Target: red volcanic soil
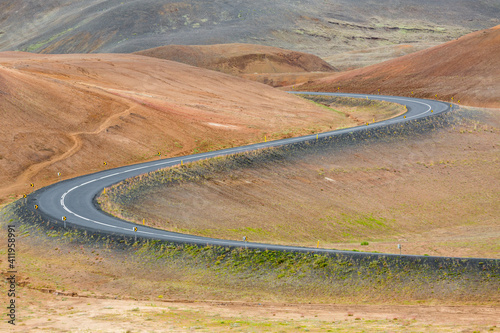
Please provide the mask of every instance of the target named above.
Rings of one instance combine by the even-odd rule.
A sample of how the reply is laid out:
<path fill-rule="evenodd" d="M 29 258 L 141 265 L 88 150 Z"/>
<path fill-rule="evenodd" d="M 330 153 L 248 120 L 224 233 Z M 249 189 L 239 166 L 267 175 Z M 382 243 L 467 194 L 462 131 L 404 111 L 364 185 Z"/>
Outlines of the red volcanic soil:
<path fill-rule="evenodd" d="M 236 77 L 179 63 L 136 55 L 110 54 L 80 55 L 41 55 L 17 52 L 0 53 L 0 171 L 0 203 L 10 196 L 14 197 L 58 180 L 58 172 L 61 179 L 102 169 L 105 162 L 111 167 L 157 158 L 158 151 L 164 156 L 182 155 L 263 140 L 264 136 L 287 131 L 291 128 L 307 129 L 311 126 L 330 126 L 345 118 L 297 97 L 261 84 Z"/>
<path fill-rule="evenodd" d="M 437 99 L 459 101 L 464 104 L 485 107 L 500 107 L 500 25 L 493 28 L 472 33 L 447 43 L 375 65 L 334 75 L 305 83 L 299 89 L 306 91 L 335 91 L 367 93 L 379 93 L 397 95 L 412 95 L 417 97 L 434 98 L 437 93 Z"/>
<path fill-rule="evenodd" d="M 315 55 L 283 49 L 274 47 L 250 44 L 236 44 L 198 45 L 185 46 L 179 45 L 169 45 L 137 52 L 135 54 L 170 60 L 184 63 L 195 66 L 219 71 L 230 74 L 273 73 L 307 72 L 328 71 L 334 71 L 333 67 L 323 60 Z"/>

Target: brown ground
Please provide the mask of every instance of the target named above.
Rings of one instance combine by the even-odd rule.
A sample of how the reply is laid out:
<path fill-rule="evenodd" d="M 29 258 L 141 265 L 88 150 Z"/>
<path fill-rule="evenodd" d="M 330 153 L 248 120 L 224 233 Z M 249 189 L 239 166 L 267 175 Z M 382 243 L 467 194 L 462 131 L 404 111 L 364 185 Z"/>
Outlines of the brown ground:
<path fill-rule="evenodd" d="M 141 301 L 70 297 L 62 295 L 47 294 L 23 288 L 21 292 L 21 298 L 31 299 L 20 308 L 20 320 L 15 329 L 9 328 L 2 322 L 4 329 L 14 332 L 69 332 L 188 332 L 192 331 L 211 332 L 225 332 L 234 331 L 259 332 L 263 331 L 280 332 L 295 332 L 300 331 L 321 332 L 331 330 L 338 332 L 368 331 L 373 332 L 500 332 L 500 309 L 494 306 L 386 305 L 366 305 L 308 304 L 207 301 L 187 302 L 171 300 L 165 301 Z"/>
<path fill-rule="evenodd" d="M 31 191 L 30 183 L 34 183 L 35 189 L 56 181 L 58 171 L 65 178 L 102 169 L 105 161 L 110 168 L 153 158 L 160 151 L 164 157 L 260 141 L 265 136 L 297 129 L 297 134 L 329 129 L 340 121 L 345 122 L 345 117 L 291 95 L 260 84 L 219 73 L 164 60 L 134 55 L 105 54 L 93 55 L 37 55 L 26 53 L 9 52 L 0 54 L 0 107 L 2 114 L 0 146 L 0 203 L 10 196 Z"/>
<path fill-rule="evenodd" d="M 314 55 L 305 53 L 292 51 L 274 47 L 251 44 L 217 44 L 215 45 L 169 45 L 137 52 L 135 54 L 180 62 L 199 67 L 215 70 L 229 74 L 274 73 L 313 72 L 319 72 L 332 71 L 335 69 L 320 58 Z"/>
<path fill-rule="evenodd" d="M 111 212 L 125 210 L 124 216 L 140 223 L 144 217 L 151 226 L 199 235 L 240 240 L 245 236 L 251 241 L 299 245 L 315 247 L 319 239 L 320 247 L 398 253 L 397 244 L 402 244 L 404 254 L 500 258 L 500 225 L 498 221 L 500 187 L 499 142 L 500 119 L 498 110 L 486 111 L 466 111 L 467 116 L 451 128 L 416 138 L 404 136 L 395 137 L 385 142 L 371 143 L 355 149 L 340 150 L 332 148 L 316 155 L 305 155 L 284 164 L 271 162 L 249 168 L 212 175 L 209 181 L 182 184 L 177 186 L 156 188 Z M 366 240 L 370 245 L 359 245 Z"/>
<path fill-rule="evenodd" d="M 500 25 L 490 29 L 476 32 L 447 43 L 385 62 L 364 68 L 334 75 L 304 84 L 300 89 L 307 91 L 332 91 L 374 93 L 379 93 L 397 95 L 435 98 L 436 94 L 438 99 L 450 101 L 452 97 L 456 101 L 468 105 L 491 107 L 500 107 L 499 93 L 500 89 Z"/>
<path fill-rule="evenodd" d="M 260 73 L 244 74 L 240 76 L 244 78 L 262 83 L 269 85 L 273 87 L 279 87 L 292 86 L 285 89 L 289 90 L 294 90 L 296 85 L 299 85 L 311 81 L 326 77 L 330 77 L 332 73 L 324 72 L 301 72 L 297 73 Z"/>
<path fill-rule="evenodd" d="M 217 270 L 211 261 L 192 262 L 184 256 L 159 259 L 153 254 L 135 251 L 133 245 L 124 251 L 106 247 L 105 245 L 69 243 L 67 238 L 41 236 L 35 233 L 22 234 L 18 228 L 16 243 L 17 285 L 16 289 L 17 325 L 13 330 L 2 320 L 0 330 L 16 332 L 161 332 L 166 331 L 183 332 L 196 330 L 206 332 L 224 332 L 232 330 L 250 332 L 289 332 L 306 331 L 319 332 L 331 329 L 340 332 L 364 331 L 377 332 L 447 332 L 498 331 L 500 314 L 497 297 L 477 297 L 486 290 L 479 289 L 464 296 L 459 282 L 451 280 L 443 282 L 426 280 L 423 285 L 433 290 L 445 289 L 450 294 L 458 287 L 460 296 L 429 298 L 416 297 L 404 289 L 410 286 L 401 283 L 401 290 L 369 288 L 354 291 L 352 297 L 329 294 L 328 289 L 353 288 L 342 281 L 319 281 L 312 279 L 291 277 L 291 282 L 278 278 L 266 268 L 260 268 L 253 279 L 248 276 L 249 272 L 227 269 Z M 5 279 L 1 279 L 1 301 L 3 305 L 7 301 Z M 3 277 L 7 275 L 6 261 L 0 258 L 0 268 Z M 1 258 L 6 256 L 5 250 L 0 249 Z"/>
<path fill-rule="evenodd" d="M 339 53 L 322 58 L 340 71 L 345 71 L 364 67 L 409 54 L 426 49 L 441 44 L 439 43 L 429 43 L 422 42 L 418 43 L 393 45 L 388 45 L 362 49 Z"/>
<path fill-rule="evenodd" d="M 409 44 L 397 45 L 383 46 L 340 53 L 325 57 L 323 59 L 337 69 L 341 71 L 345 71 L 380 63 L 387 60 L 399 57 L 425 49 L 437 45 L 434 43 L 420 43 L 408 45 Z M 294 73 L 249 73 L 241 75 L 242 77 L 269 85 L 275 87 L 291 86 L 292 90 L 298 85 L 323 78 L 330 77 L 332 73 L 324 72 L 296 72 Z"/>

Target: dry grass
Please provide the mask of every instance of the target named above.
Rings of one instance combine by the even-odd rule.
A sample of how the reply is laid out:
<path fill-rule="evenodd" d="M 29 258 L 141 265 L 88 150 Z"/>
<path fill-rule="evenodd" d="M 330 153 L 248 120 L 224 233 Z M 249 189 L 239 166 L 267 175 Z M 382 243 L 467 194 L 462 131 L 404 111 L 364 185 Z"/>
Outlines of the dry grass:
<path fill-rule="evenodd" d="M 320 247 L 398 253 L 397 244 L 403 244 L 403 252 L 408 254 L 481 257 L 500 257 L 498 219 L 499 204 L 497 199 L 500 189 L 497 182 L 499 166 L 498 151 L 499 120 L 497 112 L 468 110 L 452 115 L 454 125 L 438 131 L 413 138 L 410 133 L 348 145 L 335 143 L 321 150 L 307 149 L 283 153 L 269 153 L 268 157 L 250 157 L 241 162 L 230 159 L 230 168 L 224 167 L 224 160 L 203 163 L 190 169 L 171 170 L 151 177 L 145 176 L 126 184 L 125 196 L 118 195 L 112 203 L 106 202 L 105 207 L 112 213 L 140 223 L 144 217 L 149 225 L 170 230 L 207 236 L 240 240 L 244 235 L 252 241 L 310 246 L 315 247 L 319 239 Z M 180 183 L 170 184 L 168 179 L 178 179 Z M 370 245 L 360 245 L 367 240 Z"/>
<path fill-rule="evenodd" d="M 393 306 L 339 305 L 310 305 L 234 302 L 202 302 L 188 303 L 180 301 L 175 302 L 119 300 L 95 299 L 86 299 L 52 295 L 24 289 L 21 296 L 31 299 L 30 305 L 21 307 L 25 315 L 18 324 L 17 331 L 44 332 L 48 330 L 52 332 L 132 332 L 171 331 L 226 332 L 234 331 L 257 332 L 295 332 L 299 331 L 320 332 L 351 332 L 355 331 L 386 332 L 454 332 L 458 330 L 473 332 L 498 332 L 498 325 L 493 316 L 499 313 L 492 307 L 454 307 L 436 306 L 424 307 L 403 305 Z"/>

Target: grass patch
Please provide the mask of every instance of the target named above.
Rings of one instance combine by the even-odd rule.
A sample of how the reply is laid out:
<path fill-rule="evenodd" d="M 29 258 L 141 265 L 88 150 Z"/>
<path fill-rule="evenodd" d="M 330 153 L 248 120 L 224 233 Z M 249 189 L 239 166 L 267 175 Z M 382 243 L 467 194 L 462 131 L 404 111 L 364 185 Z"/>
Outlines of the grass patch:
<path fill-rule="evenodd" d="M 22 49 L 22 51 L 27 52 L 35 52 L 39 50 L 40 48 L 49 43 L 75 29 L 73 28 L 69 28 L 67 29 L 54 35 L 47 39 L 34 44 L 32 44 Z"/>

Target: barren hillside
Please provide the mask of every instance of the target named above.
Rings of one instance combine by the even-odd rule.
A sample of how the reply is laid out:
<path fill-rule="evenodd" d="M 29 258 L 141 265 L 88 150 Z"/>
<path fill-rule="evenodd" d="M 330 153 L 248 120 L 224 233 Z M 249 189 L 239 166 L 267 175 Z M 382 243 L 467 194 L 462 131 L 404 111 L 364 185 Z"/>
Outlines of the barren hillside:
<path fill-rule="evenodd" d="M 500 25 L 490 29 L 476 32 L 447 43 L 385 62 L 364 68 L 334 75 L 309 82 L 300 87 L 301 90 L 314 91 L 334 91 L 372 93 L 379 93 L 398 95 L 411 95 L 419 97 L 438 98 L 444 100 L 451 100 L 470 105 L 490 107 L 500 107 Z"/>
<path fill-rule="evenodd" d="M 94 55 L 38 55 L 16 52 L 0 53 L 0 107 L 2 120 L 0 124 L 1 137 L 0 142 L 0 198 L 33 190 L 29 183 L 34 183 L 34 189 L 57 180 L 59 171 L 61 179 L 102 169 L 105 163 L 110 167 L 151 159 L 160 152 L 164 156 L 185 154 L 263 140 L 265 135 L 285 133 L 292 128 L 304 131 L 329 129 L 338 120 L 346 121 L 343 116 L 299 98 L 263 85 L 224 74 L 169 61 L 135 55 L 104 54 Z"/>
<path fill-rule="evenodd" d="M 326 71 L 332 71 L 335 69 L 320 58 L 310 54 L 282 49 L 274 47 L 264 46 L 252 44 L 218 44 L 216 45 L 195 45 L 191 46 L 173 45 L 169 45 L 142 51 L 136 52 L 136 54 L 180 62 L 195 66 L 219 71 L 230 74 L 263 73 L 311 72 Z"/>
<path fill-rule="evenodd" d="M 20 50 L 41 53 L 71 53 L 110 52 L 127 53 L 170 44 L 192 45 L 232 43 L 252 43 L 279 47 L 315 54 L 322 57 L 354 50 L 400 44 L 441 43 L 476 30 L 488 28 L 500 23 L 500 3 L 496 0 L 422 0 L 417 3 L 412 0 L 355 0 L 318 0 L 300 1 L 278 0 L 233 1 L 217 0 L 210 1 L 192 0 L 187 1 L 157 0 L 90 0 L 86 1 L 68 0 L 19 0 L 0 2 L 0 51 Z"/>

